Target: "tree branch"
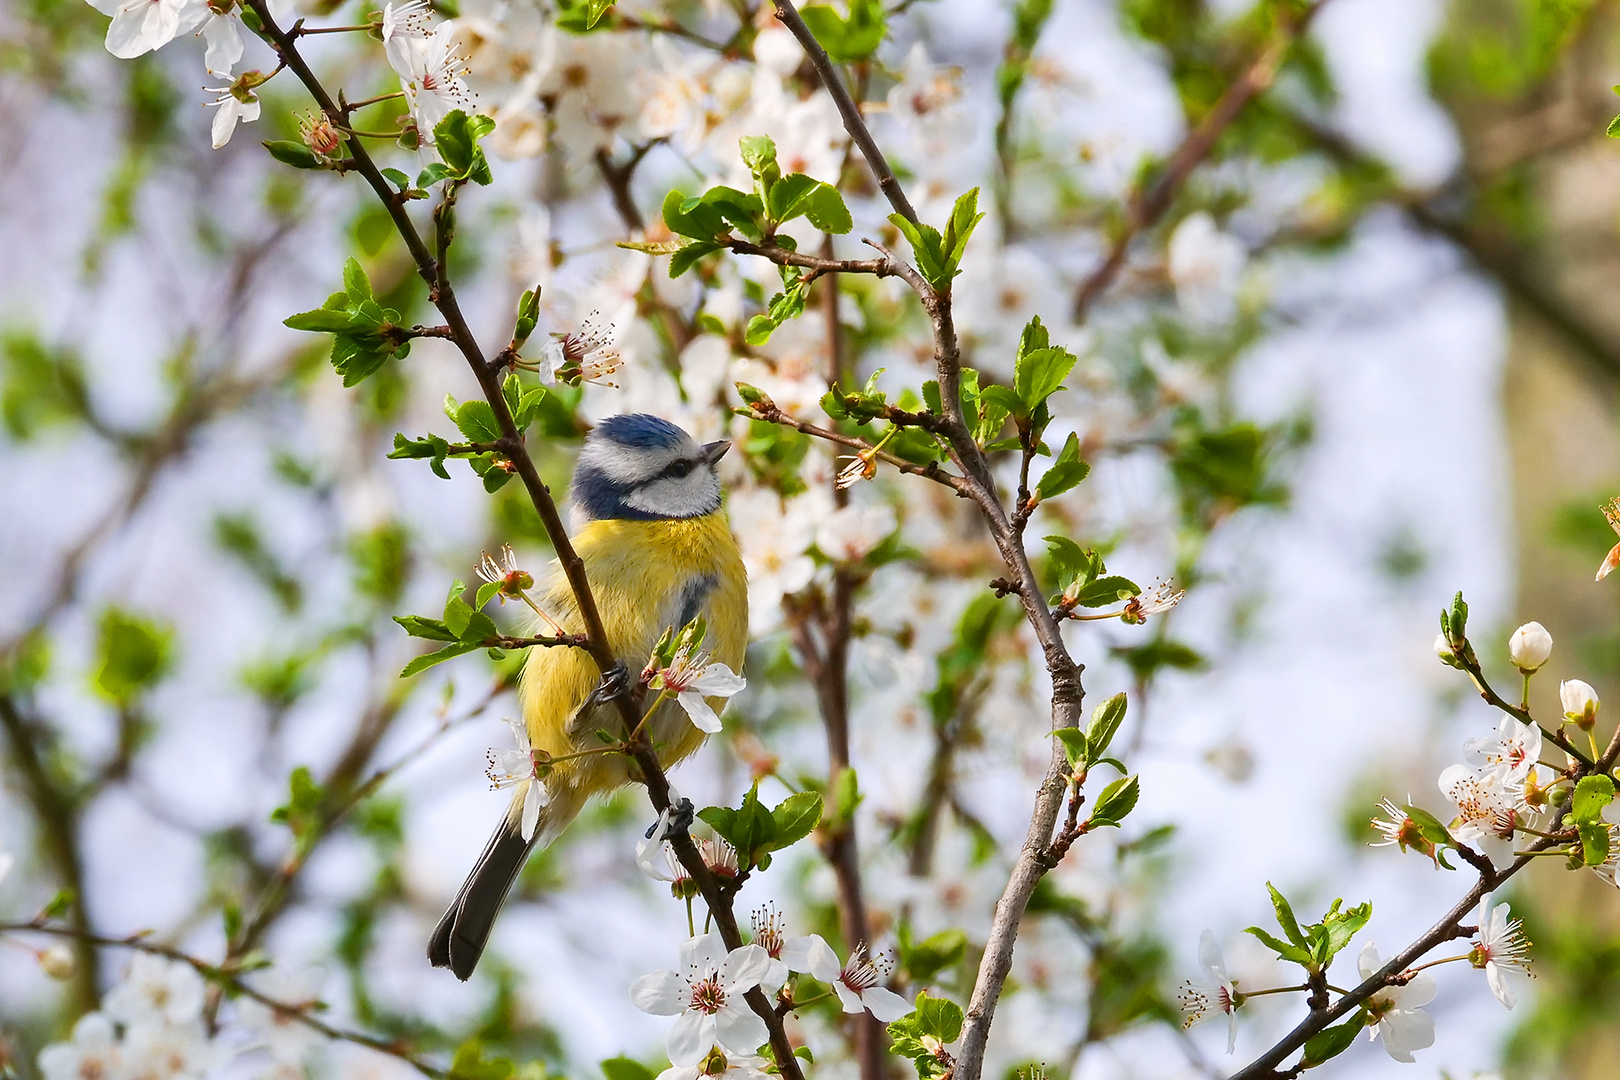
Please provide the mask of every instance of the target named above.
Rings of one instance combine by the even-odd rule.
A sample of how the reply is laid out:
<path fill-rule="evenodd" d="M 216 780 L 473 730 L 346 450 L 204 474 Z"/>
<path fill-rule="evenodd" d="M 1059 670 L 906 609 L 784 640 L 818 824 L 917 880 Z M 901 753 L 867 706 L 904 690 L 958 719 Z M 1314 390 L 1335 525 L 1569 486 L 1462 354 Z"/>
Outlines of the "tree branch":
<path fill-rule="evenodd" d="M 1219 138 L 1253 100 L 1269 88 L 1289 51 L 1327 0 L 1316 0 L 1291 20 L 1282 6 L 1274 9 L 1280 22 L 1278 31 L 1245 70 L 1225 91 L 1204 119 L 1188 133 L 1149 187 L 1137 189 L 1129 199 L 1125 220 L 1102 263 L 1081 283 L 1074 300 L 1072 318 L 1077 324 L 1084 321 L 1092 303 L 1114 280 L 1135 237 L 1162 218 L 1193 169 L 1205 159 Z"/>

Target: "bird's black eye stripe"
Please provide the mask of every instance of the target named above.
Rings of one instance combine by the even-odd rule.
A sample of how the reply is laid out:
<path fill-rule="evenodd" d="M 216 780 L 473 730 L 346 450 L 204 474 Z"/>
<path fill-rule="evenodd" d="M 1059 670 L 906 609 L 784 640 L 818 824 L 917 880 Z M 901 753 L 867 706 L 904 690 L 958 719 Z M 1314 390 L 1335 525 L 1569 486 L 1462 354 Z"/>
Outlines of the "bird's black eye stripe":
<path fill-rule="evenodd" d="M 666 466 L 661 475 L 666 477 L 683 478 L 691 472 L 693 464 L 690 460 L 678 459 Z"/>

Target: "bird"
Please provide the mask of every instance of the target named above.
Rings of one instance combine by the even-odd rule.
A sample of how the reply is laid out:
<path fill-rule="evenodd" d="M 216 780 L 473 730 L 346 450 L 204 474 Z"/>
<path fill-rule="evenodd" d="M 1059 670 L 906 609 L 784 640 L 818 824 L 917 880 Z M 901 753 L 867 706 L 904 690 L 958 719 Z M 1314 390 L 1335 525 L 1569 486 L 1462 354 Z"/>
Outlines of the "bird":
<path fill-rule="evenodd" d="M 717 464 L 731 444 L 725 440 L 700 444 L 679 426 L 654 415 L 637 413 L 606 417 L 589 432 L 577 460 L 569 493 L 577 529 L 572 543 L 580 556 L 611 650 L 622 666 L 616 677 L 642 669 L 666 630 L 679 630 L 700 616 L 706 621 L 705 648 L 711 660 L 740 672 L 747 644 L 749 618 L 745 567 L 725 515 Z M 626 755 L 601 753 L 557 763 L 544 781 L 549 798 L 529 839 L 524 840 L 521 821 L 526 785 L 519 785 L 509 809 L 429 940 L 429 962 L 467 981 L 478 962 L 507 893 L 532 850 L 549 844 L 571 823 L 591 796 L 613 791 L 635 780 Z M 518 684 L 522 722 L 533 750 L 556 757 L 602 746 L 596 730 L 620 730 L 616 707 L 601 690 L 609 684 L 587 650 L 562 646 L 531 648 Z M 698 750 L 706 737 L 670 698 L 646 723 L 666 769 Z M 569 634 L 585 631 L 573 592 L 556 564 L 533 592 L 539 606 Z"/>

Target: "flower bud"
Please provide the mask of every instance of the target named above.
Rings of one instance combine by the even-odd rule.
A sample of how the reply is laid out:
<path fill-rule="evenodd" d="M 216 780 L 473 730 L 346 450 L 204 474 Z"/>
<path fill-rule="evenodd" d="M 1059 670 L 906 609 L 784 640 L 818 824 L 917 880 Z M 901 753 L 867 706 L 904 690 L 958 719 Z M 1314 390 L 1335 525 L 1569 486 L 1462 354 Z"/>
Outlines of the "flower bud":
<path fill-rule="evenodd" d="M 76 958 L 74 952 L 67 944 L 59 942 L 48 947 L 39 954 L 38 961 L 41 968 L 47 976 L 58 981 L 66 981 L 72 978 L 76 971 Z"/>
<path fill-rule="evenodd" d="M 1590 685 L 1580 680 L 1566 680 L 1560 684 L 1560 696 L 1566 720 L 1585 731 L 1592 731 L 1600 704 L 1599 697 Z"/>
<path fill-rule="evenodd" d="M 1456 666 L 1457 662 L 1449 641 L 1446 635 L 1442 633 L 1437 635 L 1434 642 L 1434 650 L 1440 662 L 1448 666 Z"/>
<path fill-rule="evenodd" d="M 1519 627 L 1510 638 L 1509 649 L 1510 660 L 1522 675 L 1531 675 L 1548 661 L 1553 643 L 1551 636 L 1539 622 L 1529 622 Z"/>

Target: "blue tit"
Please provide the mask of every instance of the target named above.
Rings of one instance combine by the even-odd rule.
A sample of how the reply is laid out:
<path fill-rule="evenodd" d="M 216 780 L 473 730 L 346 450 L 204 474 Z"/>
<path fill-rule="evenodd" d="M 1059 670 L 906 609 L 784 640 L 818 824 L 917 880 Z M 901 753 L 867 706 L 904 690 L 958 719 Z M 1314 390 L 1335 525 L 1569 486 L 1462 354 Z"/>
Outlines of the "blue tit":
<path fill-rule="evenodd" d="M 721 484 L 715 467 L 730 445 L 723 441 L 700 445 L 679 427 L 653 415 L 631 414 L 606 418 L 591 432 L 578 458 L 570 498 L 581 526 L 574 538 L 613 653 L 630 672 L 642 669 L 663 633 L 703 615 L 708 627 L 704 645 L 713 660 L 740 672 L 746 648 L 749 618 L 744 564 L 721 507 Z M 629 759 L 620 754 L 596 754 L 558 763 L 543 781 L 548 798 L 529 840 L 523 839 L 522 809 L 529 781 L 518 785 L 511 806 L 432 936 L 427 950 L 431 963 L 467 980 L 484 949 L 499 909 L 531 850 L 550 843 L 572 822 L 590 796 L 615 790 L 634 780 Z M 596 693 L 602 675 L 587 651 L 570 647 L 531 648 L 518 689 L 531 748 L 556 757 L 600 746 L 596 729 L 620 730 L 616 707 Z M 671 699 L 648 722 L 651 738 L 666 769 L 697 750 L 706 737 Z M 584 632 L 574 595 L 557 566 L 535 592 L 539 605 L 570 633 Z"/>

